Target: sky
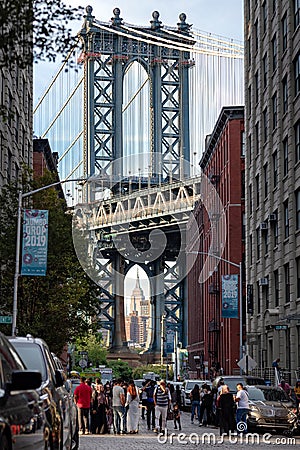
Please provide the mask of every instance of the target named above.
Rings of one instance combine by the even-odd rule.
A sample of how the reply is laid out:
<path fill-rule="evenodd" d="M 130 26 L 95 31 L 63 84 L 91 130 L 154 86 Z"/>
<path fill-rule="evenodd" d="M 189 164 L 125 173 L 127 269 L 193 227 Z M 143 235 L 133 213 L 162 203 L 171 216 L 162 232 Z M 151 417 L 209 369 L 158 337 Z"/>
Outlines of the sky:
<path fill-rule="evenodd" d="M 113 17 L 113 8 L 118 7 L 121 11 L 121 17 L 127 24 L 149 26 L 152 18 L 152 12 L 156 10 L 160 13 L 159 19 L 163 24 L 176 27 L 179 20 L 180 13 L 184 12 L 187 17 L 187 23 L 193 25 L 192 29 L 196 29 L 236 40 L 242 41 L 244 25 L 243 22 L 243 0 L 165 0 L 161 1 L 155 0 L 92 0 L 85 3 L 81 0 L 65 0 L 65 3 L 72 6 L 82 6 L 85 8 L 89 5 L 93 7 L 93 14 L 96 19 L 105 22 L 110 22 L 111 17 Z M 50 83 L 57 71 L 57 64 L 43 63 L 39 63 L 34 66 L 34 83 L 35 99 L 38 99 Z M 81 29 L 82 21 L 71 23 L 75 35 Z M 56 62 L 61 63 L 59 56 Z"/>
<path fill-rule="evenodd" d="M 152 12 L 156 10 L 160 13 L 159 19 L 163 24 L 176 27 L 179 20 L 180 13 L 184 12 L 187 17 L 187 24 L 193 24 L 192 29 L 196 29 L 236 40 L 243 41 L 243 0 L 165 0 L 161 1 L 153 0 L 93 0 L 83 3 L 82 0 L 65 0 L 65 3 L 74 6 L 83 6 L 84 8 L 89 5 L 93 7 L 93 14 L 98 21 L 109 22 L 113 14 L 113 8 L 118 7 L 121 11 L 121 18 L 127 23 L 134 25 L 150 26 L 150 21 L 152 18 Z M 39 63 L 34 66 L 34 84 L 35 98 L 38 99 L 47 87 L 57 71 L 58 65 L 47 63 Z M 130 296 L 135 284 L 136 267 L 126 276 L 125 289 L 127 296 Z M 139 273 L 142 287 L 147 297 L 149 290 L 149 283 L 144 272 L 140 269 Z M 82 21 L 72 23 L 72 28 L 75 34 L 81 29 Z M 57 62 L 60 63 L 60 57 Z"/>

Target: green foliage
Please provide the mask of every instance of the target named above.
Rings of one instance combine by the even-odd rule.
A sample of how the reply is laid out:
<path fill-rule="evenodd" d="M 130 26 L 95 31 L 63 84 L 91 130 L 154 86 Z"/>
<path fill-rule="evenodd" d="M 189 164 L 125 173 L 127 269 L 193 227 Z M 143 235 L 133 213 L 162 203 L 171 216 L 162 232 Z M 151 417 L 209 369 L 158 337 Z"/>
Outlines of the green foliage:
<path fill-rule="evenodd" d="M 119 360 L 111 361 L 107 364 L 109 368 L 112 368 L 113 372 L 113 377 L 117 379 L 120 378 L 124 380 L 124 381 L 128 381 L 133 378 L 133 372 L 128 363 L 128 362 L 117 359 Z"/>
<path fill-rule="evenodd" d="M 24 68 L 32 64 L 33 58 L 37 61 L 42 60 L 55 61 L 59 54 L 63 55 L 71 48 L 74 43 L 73 33 L 71 29 L 68 25 L 70 21 L 81 19 L 83 10 L 82 7 L 75 8 L 68 6 L 61 0 L 1 0 L 0 5 L 0 27 L 1 31 L 0 42 L 0 67 L 7 67 L 16 64 L 19 68 Z"/>
<path fill-rule="evenodd" d="M 88 351 L 88 360 L 92 367 L 97 367 L 100 365 L 107 365 L 107 359 L 106 361 L 107 353 L 107 349 L 103 345 L 100 335 L 94 335 L 90 333 L 89 335 L 82 338 L 76 340 L 75 346 L 76 352 L 81 351 Z M 78 362 L 81 356 L 77 354 L 75 358 L 75 362 L 77 367 L 79 367 Z"/>
<path fill-rule="evenodd" d="M 19 335 L 31 334 L 45 339 L 52 351 L 59 353 L 66 342 L 74 342 L 78 337 L 97 332 L 98 326 L 97 318 L 99 305 L 99 288 L 85 273 L 79 263 L 73 247 L 72 234 L 72 218 L 70 214 L 66 214 L 67 210 L 65 201 L 58 197 L 57 189 L 49 188 L 31 197 L 27 206 L 37 209 L 48 209 L 49 215 L 48 257 L 47 273 L 45 277 L 37 277 L 23 276 L 19 278 L 17 327 Z M 17 186 L 7 186 L 0 191 L 0 258 L 1 276 L 0 293 L 1 309 L 12 312 L 13 286 L 13 279 L 15 267 L 15 256 L 17 201 Z M 57 180 L 49 173 L 34 184 L 24 183 L 22 187 L 24 191 L 51 184 Z M 4 332 L 9 332 L 5 327 Z"/>

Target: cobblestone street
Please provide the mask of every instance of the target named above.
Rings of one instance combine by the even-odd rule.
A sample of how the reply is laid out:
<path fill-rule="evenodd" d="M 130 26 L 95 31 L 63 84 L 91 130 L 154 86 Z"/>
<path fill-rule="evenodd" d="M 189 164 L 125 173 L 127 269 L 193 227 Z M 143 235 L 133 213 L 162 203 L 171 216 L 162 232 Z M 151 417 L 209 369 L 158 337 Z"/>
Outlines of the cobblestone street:
<path fill-rule="evenodd" d="M 188 449 L 197 448 L 202 450 L 210 448 L 233 449 L 249 448 L 256 450 L 263 448 L 277 447 L 279 449 L 293 449 L 300 444 L 300 436 L 289 438 L 282 435 L 272 435 L 268 433 L 252 436 L 251 435 L 239 437 L 235 436 L 230 437 L 224 437 L 223 442 L 219 434 L 219 429 L 212 427 L 199 427 L 196 421 L 194 425 L 190 423 L 190 414 L 184 411 L 181 416 L 182 420 L 182 431 L 174 430 L 173 422 L 168 422 L 168 439 L 158 436 L 153 432 L 147 430 L 146 424 L 146 420 L 140 420 L 139 434 L 135 435 L 126 435 L 116 436 L 112 434 L 108 435 L 89 435 L 80 437 L 80 450 L 116 450 L 120 449 L 139 450 L 156 450 L 166 448 L 172 448 L 177 449 L 181 448 Z"/>

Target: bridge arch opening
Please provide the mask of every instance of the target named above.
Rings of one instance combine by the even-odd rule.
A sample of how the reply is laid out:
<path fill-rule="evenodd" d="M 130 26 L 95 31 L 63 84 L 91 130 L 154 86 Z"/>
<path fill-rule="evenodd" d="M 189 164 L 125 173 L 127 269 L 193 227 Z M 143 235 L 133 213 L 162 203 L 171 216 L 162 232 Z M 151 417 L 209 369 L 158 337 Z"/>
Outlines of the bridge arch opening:
<path fill-rule="evenodd" d="M 125 315 L 125 327 L 127 343 L 130 348 L 138 350 L 143 350 L 148 348 L 151 341 L 151 315 L 152 315 L 150 299 L 150 284 L 149 279 L 145 271 L 139 265 L 135 265 L 128 270 L 124 282 L 125 303 L 124 301 Z"/>
<path fill-rule="evenodd" d="M 124 163 L 126 167 L 123 168 L 125 174 L 137 174 L 142 167 L 148 167 L 151 162 L 151 147 L 150 88 L 150 82 L 148 73 L 140 62 L 134 59 L 126 68 L 123 80 L 123 107 L 122 111 L 123 123 L 123 149 Z M 133 156 L 139 154 L 145 156 L 147 153 L 149 159 L 146 163 L 143 159 L 140 162 L 140 167 L 136 167 L 136 158 Z M 135 113 L 139 110 L 139 114 Z M 133 157 L 132 162 L 130 156 Z"/>

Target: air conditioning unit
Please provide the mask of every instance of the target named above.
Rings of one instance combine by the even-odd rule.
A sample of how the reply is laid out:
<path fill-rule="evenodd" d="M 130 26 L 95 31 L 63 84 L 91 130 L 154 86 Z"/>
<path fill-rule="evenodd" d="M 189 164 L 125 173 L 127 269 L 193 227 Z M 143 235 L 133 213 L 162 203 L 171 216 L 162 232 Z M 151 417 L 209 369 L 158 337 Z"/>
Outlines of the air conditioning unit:
<path fill-rule="evenodd" d="M 260 286 L 268 286 L 269 282 L 268 283 L 268 278 L 260 278 L 259 283 Z"/>
<path fill-rule="evenodd" d="M 269 214 L 268 219 L 269 222 L 276 222 L 277 220 L 277 215 L 275 214 Z"/>
<path fill-rule="evenodd" d="M 267 230 L 268 229 L 268 225 L 267 222 L 262 222 L 260 225 L 260 230 Z"/>

